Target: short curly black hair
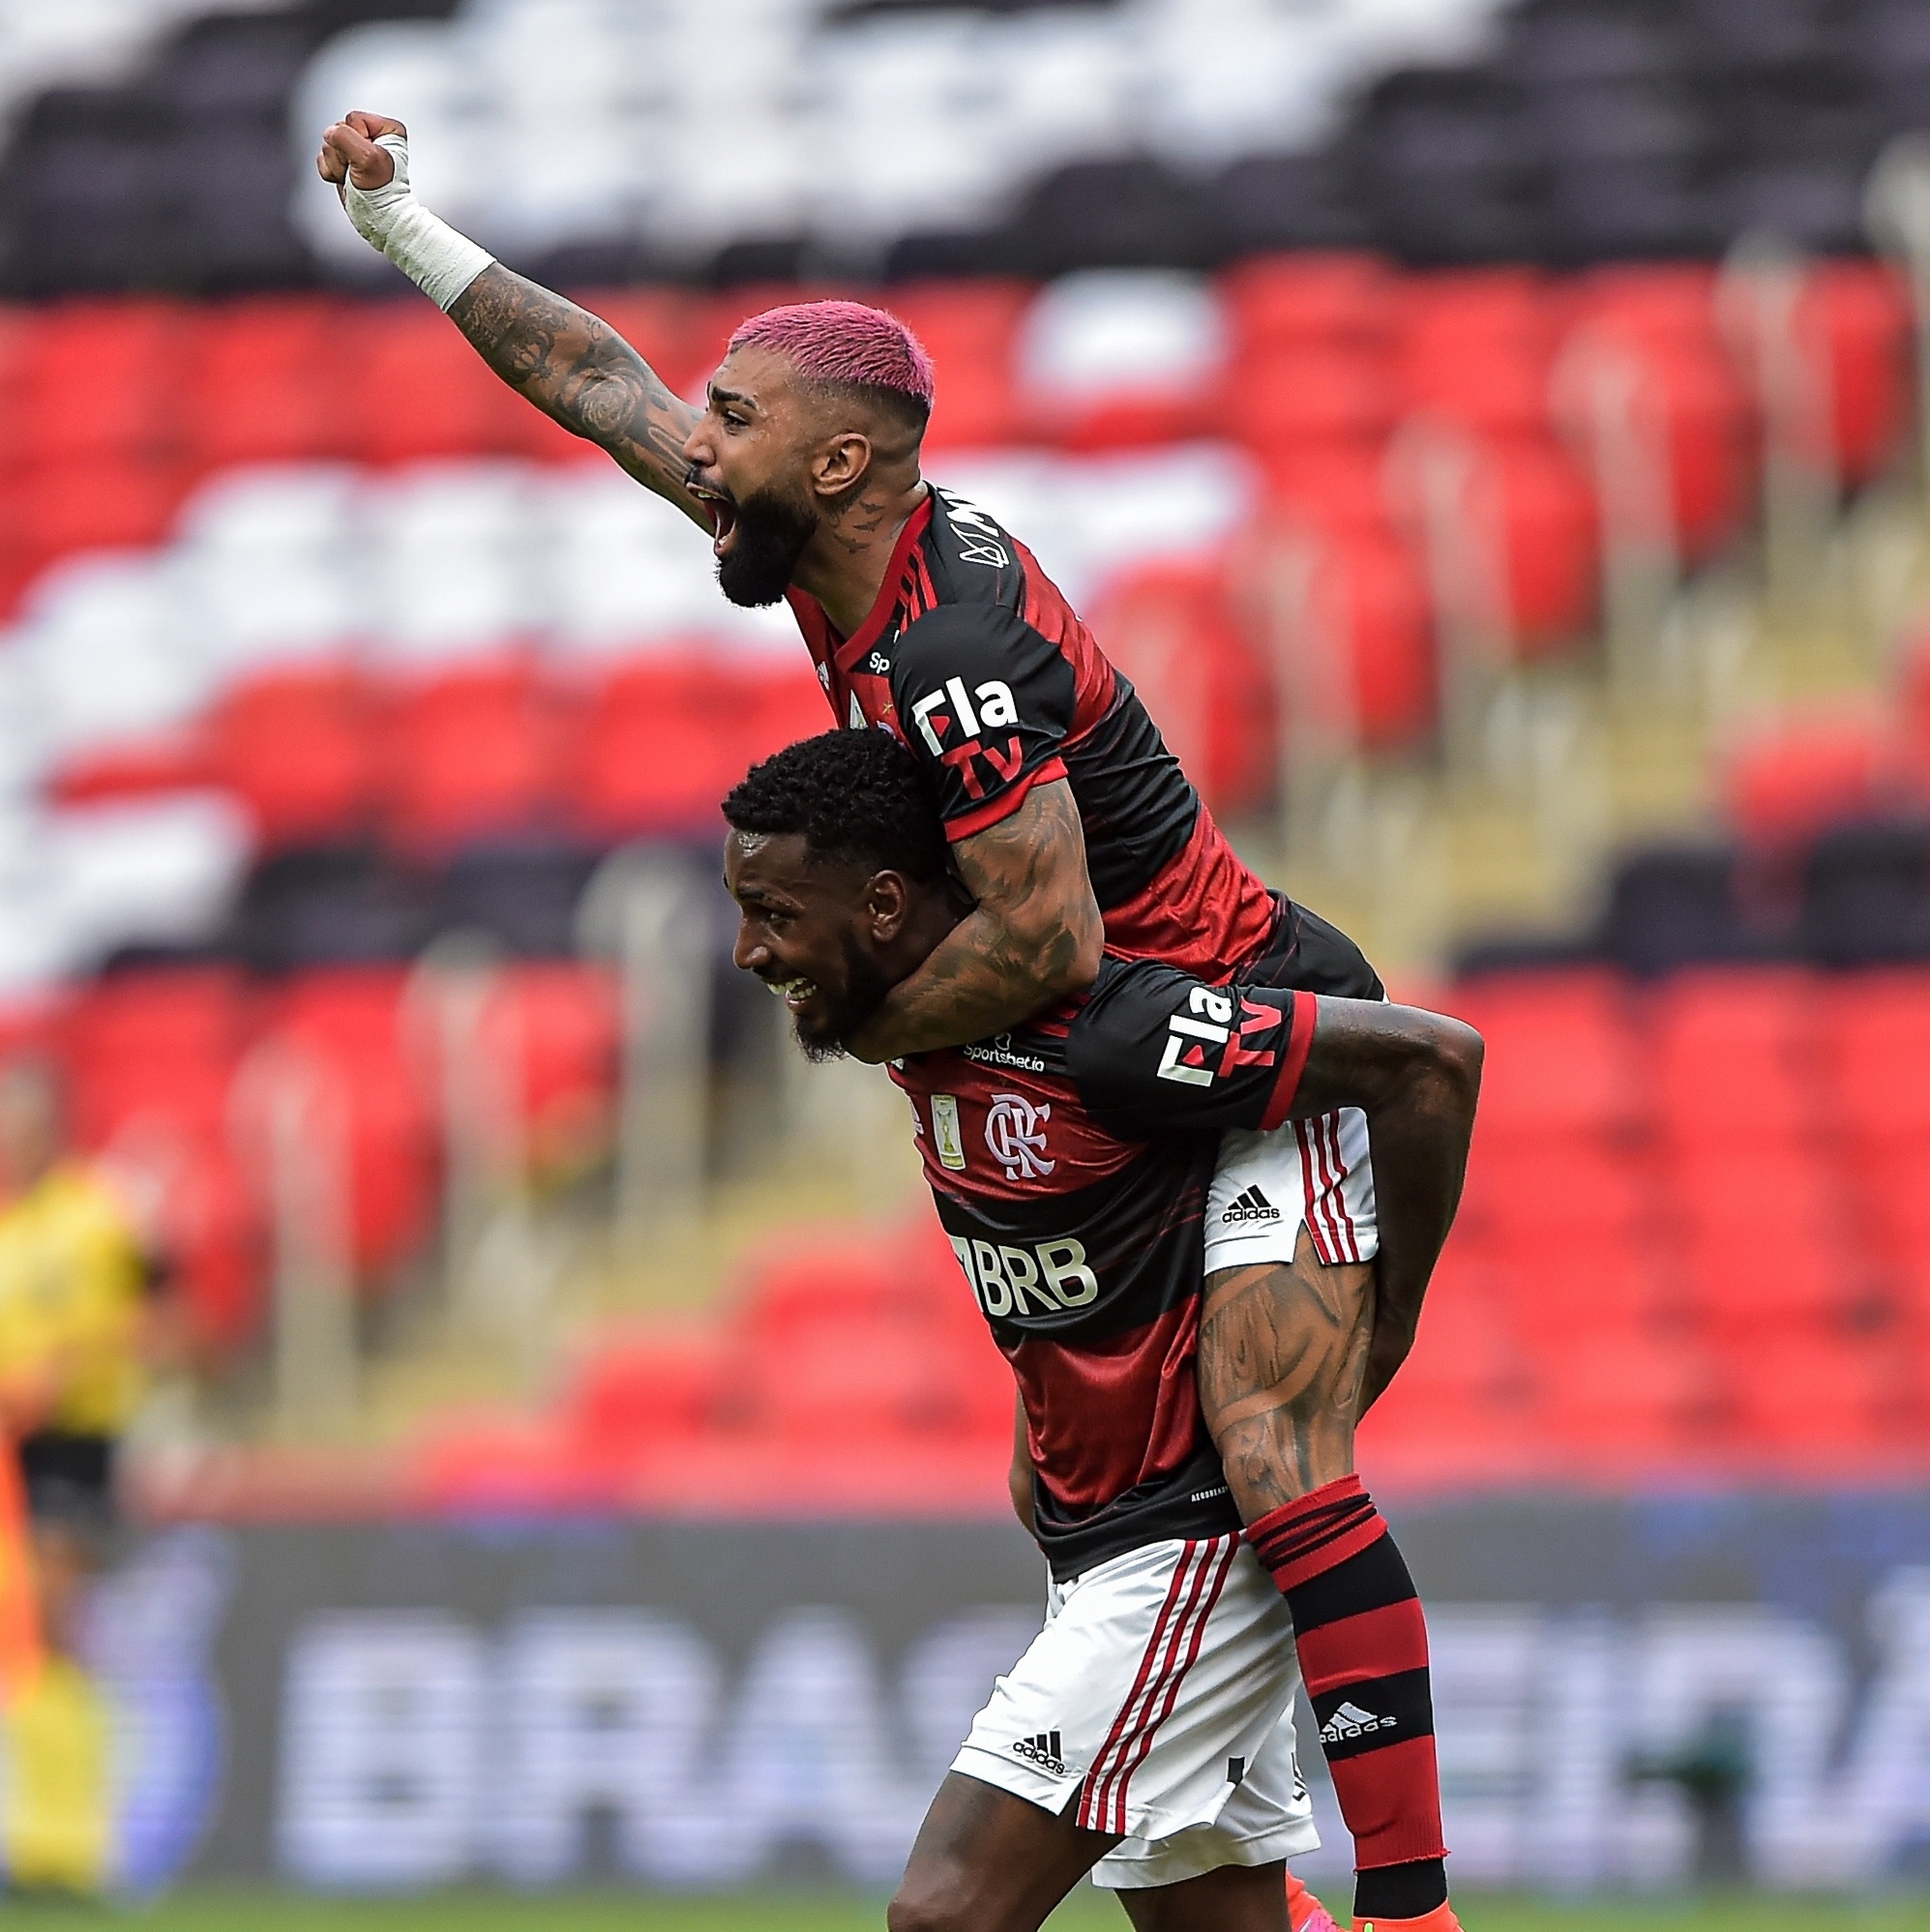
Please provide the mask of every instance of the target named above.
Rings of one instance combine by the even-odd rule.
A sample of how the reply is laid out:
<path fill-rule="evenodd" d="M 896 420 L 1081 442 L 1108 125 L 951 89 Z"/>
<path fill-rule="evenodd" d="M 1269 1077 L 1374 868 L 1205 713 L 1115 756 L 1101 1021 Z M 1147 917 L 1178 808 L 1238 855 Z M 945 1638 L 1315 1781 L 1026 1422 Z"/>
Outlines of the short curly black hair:
<path fill-rule="evenodd" d="M 874 872 L 891 870 L 920 883 L 935 883 L 949 872 L 950 858 L 935 788 L 919 759 L 885 729 L 836 729 L 792 744 L 754 766 L 722 803 L 725 819 L 736 831 L 768 835 L 803 834 L 812 859 L 854 861 Z"/>

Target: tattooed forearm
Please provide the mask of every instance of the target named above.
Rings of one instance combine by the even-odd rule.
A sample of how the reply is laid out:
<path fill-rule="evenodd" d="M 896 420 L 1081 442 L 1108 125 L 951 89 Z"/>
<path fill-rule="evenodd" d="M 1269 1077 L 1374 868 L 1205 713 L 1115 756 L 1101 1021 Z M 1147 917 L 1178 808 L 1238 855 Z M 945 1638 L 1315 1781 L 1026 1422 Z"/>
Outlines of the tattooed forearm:
<path fill-rule="evenodd" d="M 449 315 L 498 376 L 565 428 L 609 451 L 623 467 L 708 528 L 710 519 L 683 489 L 689 466 L 681 451 L 698 412 L 670 393 L 638 353 L 613 329 L 590 312 L 495 263 L 477 276 L 450 307 Z"/>
<path fill-rule="evenodd" d="M 954 847 L 963 879 L 977 906 L 913 974 L 901 982 L 849 1043 L 855 1056 L 872 1062 L 970 1043 L 1010 1027 L 1091 982 L 1099 966 L 1104 929 L 1087 875 L 1083 830 L 1067 781 L 1035 786 L 1012 816 Z"/>
<path fill-rule="evenodd" d="M 1314 1259 L 1304 1232 L 1293 1263 L 1259 1265 L 1215 1273 L 1206 1282 L 1199 1348 L 1199 1378 L 1203 1420 L 1219 1450 L 1235 1503 L 1246 1523 L 1351 1471 L 1353 1430 L 1368 1362 L 1373 1310 L 1372 1269 L 1362 1264 L 1325 1266 Z"/>

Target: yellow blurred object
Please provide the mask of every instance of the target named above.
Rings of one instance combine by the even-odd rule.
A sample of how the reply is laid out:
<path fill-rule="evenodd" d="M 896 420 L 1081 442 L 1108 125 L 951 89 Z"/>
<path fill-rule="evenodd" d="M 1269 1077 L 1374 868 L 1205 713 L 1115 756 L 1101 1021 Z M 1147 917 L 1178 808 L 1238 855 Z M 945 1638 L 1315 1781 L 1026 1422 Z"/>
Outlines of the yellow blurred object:
<path fill-rule="evenodd" d="M 8 1877 L 15 1887 L 91 1893 L 101 1890 L 106 1877 L 110 1831 L 109 1721 L 105 1699 L 89 1676 L 71 1660 L 52 1654 L 9 1705 L 0 1725 L 5 1747 L 5 1795 L 0 1806 L 0 1843 Z"/>
<path fill-rule="evenodd" d="M 83 1166 L 69 1163 L 55 1169 L 0 1212 L 0 1389 L 51 1377 L 56 1386 L 52 1408 L 38 1425 L 82 1435 L 116 1436 L 124 1429 L 141 1396 L 141 1369 L 137 1352 L 145 1267 L 132 1220 L 112 1188 Z"/>

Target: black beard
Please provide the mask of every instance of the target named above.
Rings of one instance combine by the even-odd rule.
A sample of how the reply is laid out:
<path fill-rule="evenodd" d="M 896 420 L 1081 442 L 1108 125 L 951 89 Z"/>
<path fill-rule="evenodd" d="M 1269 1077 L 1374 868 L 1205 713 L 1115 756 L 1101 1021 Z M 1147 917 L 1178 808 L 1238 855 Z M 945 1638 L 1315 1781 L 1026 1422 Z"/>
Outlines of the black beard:
<path fill-rule="evenodd" d="M 718 560 L 717 575 L 722 591 L 730 602 L 745 609 L 775 606 L 785 595 L 802 552 L 817 529 L 816 519 L 806 510 L 769 490 L 737 500 L 733 541 L 728 554 Z"/>
<path fill-rule="evenodd" d="M 844 943 L 846 969 L 844 992 L 824 1018 L 807 1024 L 801 1014 L 794 1017 L 793 1029 L 798 1046 L 808 1060 L 817 1064 L 845 1056 L 847 1039 L 880 1007 L 892 984 L 847 935 Z"/>

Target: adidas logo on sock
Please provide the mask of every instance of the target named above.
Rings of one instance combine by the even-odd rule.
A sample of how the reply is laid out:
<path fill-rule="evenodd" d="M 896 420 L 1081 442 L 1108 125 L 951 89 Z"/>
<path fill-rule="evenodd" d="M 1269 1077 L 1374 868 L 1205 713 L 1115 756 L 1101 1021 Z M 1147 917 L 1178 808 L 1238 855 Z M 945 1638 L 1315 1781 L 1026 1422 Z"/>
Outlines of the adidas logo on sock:
<path fill-rule="evenodd" d="M 1061 1749 L 1061 1732 L 1054 1731 L 1013 1741 L 1012 1750 L 1054 1776 L 1070 1775 L 1070 1769 L 1063 1759 Z"/>
<path fill-rule="evenodd" d="M 1397 1720 L 1390 1716 L 1379 1716 L 1366 1711 L 1351 1702 L 1347 1702 L 1337 1709 L 1321 1728 L 1320 1736 L 1323 1744 L 1346 1742 L 1382 1730 L 1397 1728 Z"/>
<path fill-rule="evenodd" d="M 1283 1218 L 1280 1210 L 1272 1205 L 1259 1186 L 1255 1185 L 1244 1190 L 1223 1212 L 1222 1219 L 1225 1224 L 1262 1222 L 1278 1222 Z"/>

